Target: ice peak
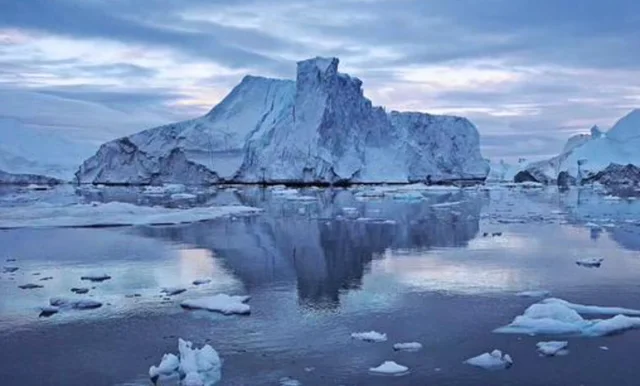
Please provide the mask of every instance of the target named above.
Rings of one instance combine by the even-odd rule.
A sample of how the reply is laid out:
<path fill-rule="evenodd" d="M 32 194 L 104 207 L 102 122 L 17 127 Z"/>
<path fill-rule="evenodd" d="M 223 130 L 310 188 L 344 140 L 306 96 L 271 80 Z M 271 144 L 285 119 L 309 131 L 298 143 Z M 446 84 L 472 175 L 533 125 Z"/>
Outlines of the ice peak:
<path fill-rule="evenodd" d="M 624 141 L 640 136 L 640 109 L 634 109 L 622 118 L 616 122 L 609 132 L 607 136 L 618 141 Z"/>
<path fill-rule="evenodd" d="M 317 57 L 297 62 L 298 72 L 302 70 L 314 68 L 322 73 L 326 74 L 330 73 L 336 75 L 339 63 L 339 59 L 335 57 L 328 58 L 319 56 Z"/>
<path fill-rule="evenodd" d="M 601 138 L 603 134 L 603 133 L 597 125 L 594 125 L 590 130 L 592 140 L 593 139 Z"/>

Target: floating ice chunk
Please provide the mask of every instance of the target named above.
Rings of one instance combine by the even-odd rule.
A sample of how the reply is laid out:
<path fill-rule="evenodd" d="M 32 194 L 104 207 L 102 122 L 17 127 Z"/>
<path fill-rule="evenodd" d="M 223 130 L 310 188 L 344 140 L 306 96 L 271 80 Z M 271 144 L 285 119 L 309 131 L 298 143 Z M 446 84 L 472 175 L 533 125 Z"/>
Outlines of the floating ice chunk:
<path fill-rule="evenodd" d="M 417 342 L 409 342 L 405 343 L 397 343 L 393 345 L 393 349 L 397 351 L 417 351 L 421 349 L 422 349 L 422 344 Z"/>
<path fill-rule="evenodd" d="M 604 351 L 608 351 L 610 349 L 606 346 L 600 346 L 599 348 Z"/>
<path fill-rule="evenodd" d="M 378 374 L 393 375 L 403 375 L 407 373 L 409 369 L 407 366 L 400 365 L 393 361 L 385 361 L 381 365 L 369 369 L 370 372 Z"/>
<path fill-rule="evenodd" d="M 51 280 L 54 278 L 51 276 L 46 276 L 48 277 L 43 277 L 38 280 L 40 281 L 46 281 Z"/>
<path fill-rule="evenodd" d="M 30 283 L 26 283 L 28 284 L 19 285 L 18 287 L 21 289 L 35 289 L 44 288 L 44 286 L 36 284 Z"/>
<path fill-rule="evenodd" d="M 17 267 L 3 267 L 3 272 L 6 273 L 13 273 L 19 270 L 19 268 Z"/>
<path fill-rule="evenodd" d="M 77 294 L 85 294 L 89 292 L 89 288 L 83 287 L 73 287 L 75 288 L 71 288 L 71 292 L 73 292 Z"/>
<path fill-rule="evenodd" d="M 112 279 L 110 278 L 112 277 L 106 274 L 91 274 L 89 275 L 85 275 L 81 277 L 81 280 L 85 281 L 100 282 L 108 280 Z"/>
<path fill-rule="evenodd" d="M 103 305 L 101 302 L 89 299 L 74 299 L 59 297 L 49 299 L 51 306 L 63 308 L 64 307 L 83 310 L 86 309 L 94 309 L 99 308 Z"/>
<path fill-rule="evenodd" d="M 604 259 L 602 258 L 584 258 L 586 259 L 581 259 L 576 261 L 576 264 L 580 266 L 591 268 L 595 268 L 600 267 Z"/>
<path fill-rule="evenodd" d="M 177 295 L 183 293 L 187 291 L 187 289 L 182 287 L 168 287 L 162 289 L 161 292 L 162 293 L 166 294 L 168 296 L 172 296 Z"/>
<path fill-rule="evenodd" d="M 383 342 L 387 340 L 387 335 L 385 334 L 374 331 L 370 331 L 368 332 L 359 332 L 353 333 L 351 334 L 351 338 L 368 342 Z"/>
<path fill-rule="evenodd" d="M 481 367 L 485 369 L 492 370 L 507 369 L 513 365 L 513 361 L 511 357 L 507 354 L 503 354 L 500 350 L 494 350 L 490 353 L 484 353 L 475 357 L 468 359 L 464 363 L 474 366 Z"/>
<path fill-rule="evenodd" d="M 280 379 L 280 385 L 283 386 L 302 386 L 302 383 L 299 381 L 290 377 L 284 377 Z"/>
<path fill-rule="evenodd" d="M 549 356 L 561 355 L 564 351 L 565 353 L 568 346 L 568 341 L 547 341 L 545 342 L 539 342 L 536 344 L 538 351 L 544 355 Z"/>
<path fill-rule="evenodd" d="M 197 197 L 197 195 L 188 193 L 175 193 L 170 196 L 170 198 L 173 200 L 189 200 L 196 199 Z"/>
<path fill-rule="evenodd" d="M 42 317 L 48 317 L 59 312 L 59 308 L 55 306 L 43 306 L 45 307 L 41 307 L 41 312 L 39 316 Z"/>
<path fill-rule="evenodd" d="M 211 283 L 212 280 L 210 279 L 198 279 L 193 281 L 193 285 L 202 285 L 206 284 Z"/>
<path fill-rule="evenodd" d="M 560 304 L 569 308 L 581 314 L 611 315 L 623 314 L 627 315 L 636 316 L 640 316 L 640 310 L 618 307 L 610 307 L 587 305 L 572 303 L 562 299 L 556 298 L 543 299 L 542 303 L 549 304 Z"/>
<path fill-rule="evenodd" d="M 180 364 L 180 359 L 175 355 L 170 353 L 168 354 L 164 354 L 160 363 L 158 366 L 151 366 L 149 370 L 149 375 L 153 383 L 156 383 L 160 377 L 169 377 L 177 375 Z"/>
<path fill-rule="evenodd" d="M 250 314 L 250 306 L 244 303 L 250 300 L 250 296 L 232 296 L 225 294 L 219 294 L 212 296 L 198 299 L 188 300 L 184 300 L 181 304 L 182 307 L 186 309 L 198 309 L 221 313 L 226 315 L 237 314 L 245 315 Z"/>
<path fill-rule="evenodd" d="M 181 385 L 186 386 L 211 386 L 220 381 L 222 362 L 217 352 L 210 345 L 205 345 L 201 349 L 193 348 L 192 343 L 179 338 L 179 358 L 173 354 L 167 354 L 163 355 L 161 362 L 158 366 L 151 366 L 149 373 L 152 382 L 156 383 L 159 378 L 178 376 L 182 379 Z"/>
<path fill-rule="evenodd" d="M 640 328 L 640 317 L 631 317 L 620 314 L 608 319 L 598 320 L 584 330 L 584 335 L 589 336 L 602 336 L 609 335 L 635 328 Z"/>
<path fill-rule="evenodd" d="M 550 292 L 546 290 L 528 290 L 530 291 L 525 291 L 519 292 L 515 295 L 522 297 L 532 298 L 545 297 L 550 295 Z"/>

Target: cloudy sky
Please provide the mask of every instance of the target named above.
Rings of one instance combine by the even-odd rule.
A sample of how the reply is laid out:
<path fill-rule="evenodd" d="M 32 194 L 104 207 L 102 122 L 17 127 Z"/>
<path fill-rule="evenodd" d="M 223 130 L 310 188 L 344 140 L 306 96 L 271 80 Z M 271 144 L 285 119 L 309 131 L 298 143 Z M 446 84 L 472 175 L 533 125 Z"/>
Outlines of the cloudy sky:
<path fill-rule="evenodd" d="M 375 103 L 393 109 L 455 114 L 470 117 L 481 132 L 484 155 L 493 158 L 542 157 L 558 153 L 568 135 L 588 130 L 595 123 L 607 128 L 631 109 L 640 105 L 640 3 L 632 0 L 255 0 L 0 0 L 0 116 L 54 131 L 57 135 L 80 137 L 96 143 L 152 126 L 202 114 L 220 100 L 246 73 L 289 78 L 295 77 L 295 61 L 314 56 L 339 56 L 342 70 L 364 80 L 365 94 Z"/>

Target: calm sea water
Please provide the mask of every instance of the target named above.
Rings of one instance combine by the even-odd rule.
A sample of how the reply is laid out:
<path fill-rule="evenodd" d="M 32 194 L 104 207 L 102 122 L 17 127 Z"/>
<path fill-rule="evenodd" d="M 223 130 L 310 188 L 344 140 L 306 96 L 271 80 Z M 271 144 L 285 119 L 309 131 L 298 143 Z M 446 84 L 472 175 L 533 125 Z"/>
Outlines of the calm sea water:
<path fill-rule="evenodd" d="M 167 352 L 177 352 L 177 337 L 212 345 L 224 359 L 222 385 L 279 385 L 283 376 L 297 379 L 304 385 L 638 385 L 640 376 L 637 360 L 640 330 L 603 338 L 569 338 L 570 355 L 560 357 L 539 357 L 534 344 L 544 338 L 494 334 L 492 330 L 508 323 L 536 300 L 514 296 L 520 290 L 549 289 L 553 296 L 580 303 L 640 308 L 640 202 L 606 200 L 598 192 L 506 189 L 427 192 L 421 200 L 406 195 L 364 198 L 355 190 L 311 190 L 301 193 L 316 200 L 301 200 L 261 189 L 207 190 L 186 201 L 146 196 L 135 190 L 109 189 L 79 192 L 67 188 L 53 192 L 0 191 L 0 205 L 26 205 L 35 200 L 58 202 L 123 200 L 144 205 L 160 204 L 174 207 L 240 203 L 265 208 L 261 215 L 179 225 L 105 228 L 0 229 L 0 266 L 18 266 L 16 273 L 0 273 L 0 385 L 150 385 L 146 371 Z M 179 301 L 215 293 L 250 294 L 251 316 L 230 316 L 181 310 Z M 72 287 L 90 287 L 87 297 L 104 302 L 99 310 L 61 312 L 49 318 L 39 318 L 39 310 L 52 296 L 72 296 Z M 463 364 L 465 359 L 497 348 L 509 353 L 516 363 L 509 370 L 490 372 Z M 400 377 L 372 376 L 367 370 L 389 359 L 410 367 L 410 374 Z M 371 330 L 387 333 L 389 341 L 375 344 L 350 340 L 350 333 Z M 393 342 L 422 342 L 423 350 L 416 352 L 393 352 Z M 575 260 L 587 257 L 605 257 L 602 267 L 589 269 L 576 266 Z M 107 272 L 113 279 L 100 283 L 80 281 L 82 274 Z M 161 287 L 187 287 L 187 292 L 168 298 L 160 293 Z M 44 288 L 24 290 L 17 286 L 28 283 L 42 284 Z M 212 283 L 194 287 L 193 280 L 210 277 Z M 604 226 L 598 230 L 584 225 L 590 221 Z"/>

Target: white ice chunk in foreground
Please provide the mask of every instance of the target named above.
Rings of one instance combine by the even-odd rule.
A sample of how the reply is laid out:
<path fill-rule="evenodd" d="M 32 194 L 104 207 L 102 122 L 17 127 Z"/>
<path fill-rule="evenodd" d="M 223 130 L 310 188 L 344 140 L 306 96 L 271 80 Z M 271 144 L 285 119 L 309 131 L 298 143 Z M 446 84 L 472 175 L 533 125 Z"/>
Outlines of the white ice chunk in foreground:
<path fill-rule="evenodd" d="M 417 342 L 409 342 L 405 343 L 397 343 L 393 345 L 394 350 L 399 351 L 417 351 L 421 349 L 422 349 L 422 344 Z"/>
<path fill-rule="evenodd" d="M 408 372 L 409 368 L 405 366 L 400 365 L 393 361 L 385 361 L 381 365 L 369 369 L 370 372 L 378 374 L 395 375 L 402 375 Z"/>
<path fill-rule="evenodd" d="M 566 348 L 568 347 L 568 341 L 547 341 L 545 342 L 539 342 L 536 344 L 538 351 L 544 355 L 549 356 L 554 356 L 563 353 L 561 352 L 566 352 Z"/>
<path fill-rule="evenodd" d="M 181 304 L 182 307 L 188 309 L 198 309 L 221 313 L 226 315 L 237 314 L 246 315 L 250 314 L 250 306 L 246 302 L 250 300 L 250 296 L 232 296 L 225 294 L 219 294 L 212 296 L 203 298 L 188 300 L 184 300 Z"/>
<path fill-rule="evenodd" d="M 542 334 L 576 335 L 589 336 L 604 336 L 634 328 L 640 328 L 640 317 L 630 317 L 622 314 L 640 315 L 640 311 L 636 310 L 614 307 L 608 307 L 588 306 L 567 302 L 561 299 L 544 299 L 541 303 L 534 304 L 525 310 L 524 314 L 517 316 L 509 325 L 493 330 L 498 333 L 516 333 L 533 335 Z M 585 319 L 578 313 L 607 315 L 619 314 L 609 319 Z"/>
<path fill-rule="evenodd" d="M 209 220 L 226 216 L 255 213 L 260 209 L 243 206 L 224 206 L 200 207 L 185 209 L 175 209 L 156 206 L 150 207 L 118 202 L 64 205 L 56 205 L 41 203 L 23 207 L 14 207 L 0 208 L 0 228 L 43 227 L 74 227 L 140 225 L 169 224 L 185 223 Z"/>
<path fill-rule="evenodd" d="M 484 353 L 475 357 L 468 359 L 464 363 L 474 366 L 481 367 L 485 369 L 492 370 L 506 369 L 512 366 L 513 362 L 512 358 L 508 354 L 504 354 L 499 350 L 494 350 L 490 353 Z"/>
<path fill-rule="evenodd" d="M 149 373 L 152 382 L 156 383 L 159 378 L 164 377 L 180 376 L 182 386 L 211 386 L 220 381 L 222 362 L 217 352 L 210 345 L 205 345 L 199 349 L 193 347 L 191 342 L 185 341 L 179 338 L 179 358 L 173 354 L 165 354 L 158 366 L 151 366 Z"/>
<path fill-rule="evenodd" d="M 523 291 L 516 294 L 517 296 L 521 297 L 536 298 L 541 297 L 545 297 L 550 295 L 550 292 L 546 290 L 530 290 L 528 291 Z"/>
<path fill-rule="evenodd" d="M 576 264 L 580 266 L 592 268 L 595 267 L 600 267 L 604 259 L 602 258 L 584 258 L 586 259 L 581 259 L 576 261 Z"/>
<path fill-rule="evenodd" d="M 369 331 L 367 332 L 359 332 L 353 333 L 351 334 L 351 338 L 368 342 L 383 342 L 387 340 L 387 335 L 385 334 L 374 331 Z"/>

